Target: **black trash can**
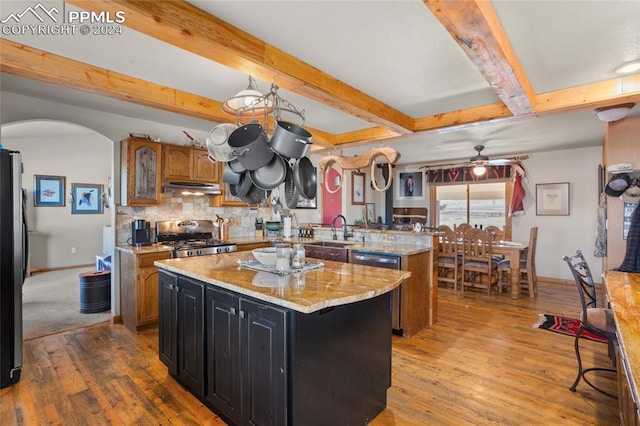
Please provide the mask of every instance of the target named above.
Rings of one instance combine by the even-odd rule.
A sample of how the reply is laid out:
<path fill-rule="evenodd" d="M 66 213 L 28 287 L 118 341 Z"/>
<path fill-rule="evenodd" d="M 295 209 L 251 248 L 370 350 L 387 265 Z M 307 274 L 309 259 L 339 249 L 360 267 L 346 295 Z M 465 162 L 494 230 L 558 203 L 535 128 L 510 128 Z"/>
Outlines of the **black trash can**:
<path fill-rule="evenodd" d="M 111 309 L 111 270 L 104 270 L 84 273 L 79 275 L 80 279 L 80 313 L 96 313 L 105 311 Z"/>

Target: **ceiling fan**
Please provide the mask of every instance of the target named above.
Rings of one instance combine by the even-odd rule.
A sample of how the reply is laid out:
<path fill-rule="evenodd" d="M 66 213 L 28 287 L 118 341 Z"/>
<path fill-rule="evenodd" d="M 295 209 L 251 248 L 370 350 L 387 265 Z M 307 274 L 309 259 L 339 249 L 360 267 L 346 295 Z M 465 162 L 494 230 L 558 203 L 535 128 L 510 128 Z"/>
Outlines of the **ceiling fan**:
<path fill-rule="evenodd" d="M 518 156 L 506 158 L 492 159 L 481 153 L 484 148 L 484 145 L 477 145 L 473 147 L 477 153 L 475 156 L 464 162 L 440 164 L 431 164 L 423 167 L 423 168 L 430 169 L 470 167 L 475 175 L 480 176 L 485 175 L 487 166 L 497 166 L 514 164 L 522 160 L 528 159 L 528 156 Z"/>

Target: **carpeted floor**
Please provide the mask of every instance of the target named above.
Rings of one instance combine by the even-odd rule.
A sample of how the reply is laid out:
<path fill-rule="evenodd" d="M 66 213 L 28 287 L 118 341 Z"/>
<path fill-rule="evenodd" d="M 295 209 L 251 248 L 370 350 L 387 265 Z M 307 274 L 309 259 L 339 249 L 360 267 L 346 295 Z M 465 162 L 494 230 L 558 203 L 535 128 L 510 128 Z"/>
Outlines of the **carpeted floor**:
<path fill-rule="evenodd" d="M 93 271 L 93 268 L 75 268 L 35 274 L 25 280 L 23 287 L 23 326 L 24 340 L 30 339 L 110 320 L 111 314 L 109 310 L 104 312 L 89 314 L 80 314 L 80 307 L 79 274 L 86 272 Z"/>

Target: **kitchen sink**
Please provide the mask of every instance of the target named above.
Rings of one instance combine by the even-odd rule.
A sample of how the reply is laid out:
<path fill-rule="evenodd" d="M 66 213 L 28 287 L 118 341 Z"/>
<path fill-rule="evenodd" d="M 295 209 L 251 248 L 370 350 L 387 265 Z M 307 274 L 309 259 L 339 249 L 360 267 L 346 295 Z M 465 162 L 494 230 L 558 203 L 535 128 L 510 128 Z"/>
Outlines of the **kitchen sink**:
<path fill-rule="evenodd" d="M 342 248 L 347 247 L 353 244 L 352 242 L 327 241 L 315 241 L 313 242 L 305 243 L 305 245 L 309 245 L 327 247 L 333 247 Z"/>

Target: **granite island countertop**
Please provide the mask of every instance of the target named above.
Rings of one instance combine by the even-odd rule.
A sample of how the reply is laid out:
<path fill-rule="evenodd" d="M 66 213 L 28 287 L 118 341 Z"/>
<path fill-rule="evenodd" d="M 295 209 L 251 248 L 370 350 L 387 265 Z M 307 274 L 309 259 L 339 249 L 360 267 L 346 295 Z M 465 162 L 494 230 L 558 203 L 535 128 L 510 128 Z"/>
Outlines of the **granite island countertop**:
<path fill-rule="evenodd" d="M 323 263 L 323 267 L 283 276 L 240 267 L 237 260 L 253 260 L 252 252 L 239 252 L 235 253 L 154 261 L 154 264 L 162 269 L 196 279 L 211 285 L 304 313 L 312 313 L 327 307 L 343 305 L 369 299 L 391 291 L 412 275 L 409 271 L 392 270 L 338 262 L 308 259 L 309 263 Z"/>
<path fill-rule="evenodd" d="M 314 242 L 329 241 L 345 243 L 345 247 L 349 250 L 356 250 L 375 253 L 398 255 L 410 255 L 434 249 L 429 246 L 388 242 L 363 242 L 336 240 L 331 240 L 307 238 L 293 238 L 277 240 L 273 239 L 254 237 L 244 237 L 240 238 L 230 238 L 229 242 L 240 244 L 247 244 L 263 242 L 268 243 L 281 242 L 290 243 L 313 244 Z M 166 245 L 155 243 L 151 245 L 138 247 L 127 245 L 117 245 L 116 249 L 120 251 L 135 254 L 155 253 L 165 251 L 171 252 L 172 248 Z"/>

